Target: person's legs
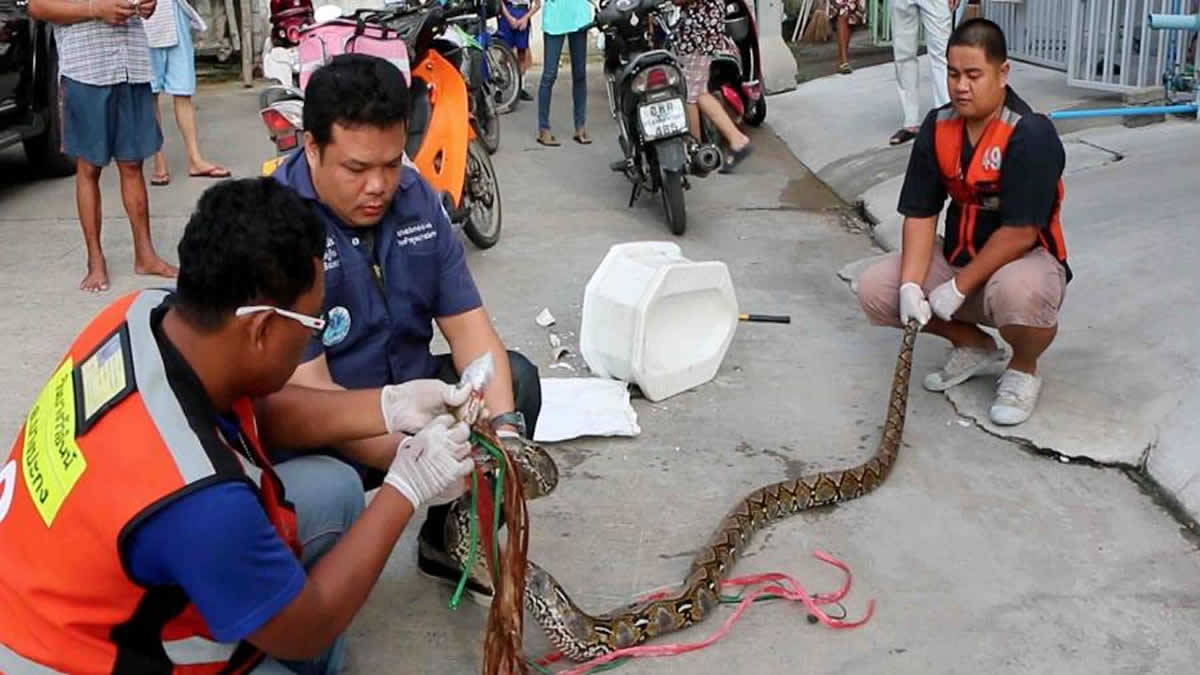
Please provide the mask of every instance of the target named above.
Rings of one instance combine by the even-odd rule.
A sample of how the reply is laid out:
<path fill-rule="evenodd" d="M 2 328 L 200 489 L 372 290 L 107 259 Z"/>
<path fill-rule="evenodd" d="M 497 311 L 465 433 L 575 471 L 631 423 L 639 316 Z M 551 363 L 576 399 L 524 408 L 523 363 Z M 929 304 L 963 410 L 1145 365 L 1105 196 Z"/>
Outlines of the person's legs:
<path fill-rule="evenodd" d="M 947 63 L 946 51 L 952 23 L 952 15 L 946 0 L 920 0 L 921 22 L 924 28 L 925 40 L 931 68 L 931 78 L 930 82 L 933 94 L 934 108 L 940 107 L 949 103 Z"/>
<path fill-rule="evenodd" d="M 890 0 L 892 4 L 891 15 L 891 26 L 897 89 L 903 113 L 902 128 L 890 139 L 893 145 L 905 142 L 913 138 L 919 126 L 919 76 L 917 55 L 918 49 L 918 31 L 920 18 L 917 0 Z"/>
<path fill-rule="evenodd" d="M 137 274 L 175 278 L 178 273 L 178 269 L 164 261 L 155 252 L 150 231 L 146 185 L 143 169 L 144 160 L 154 155 L 162 147 L 162 133 L 155 120 L 153 96 L 149 83 L 125 84 L 114 86 L 116 118 L 113 156 L 118 165 L 123 203 L 132 228 L 135 254 L 134 269 Z"/>
<path fill-rule="evenodd" d="M 228 177 L 231 173 L 227 168 L 213 164 L 204 158 L 198 145 L 196 117 L 193 99 L 196 89 L 195 56 L 192 38 L 184 11 L 179 3 L 175 3 L 179 28 L 179 38 L 176 45 L 168 49 L 167 64 L 162 89 L 173 96 L 175 117 L 188 156 L 189 176 L 220 178 Z"/>
<path fill-rule="evenodd" d="M 517 50 L 519 69 L 519 98 L 525 101 L 529 101 L 533 100 L 533 96 L 527 91 L 525 83 L 528 71 L 532 64 L 532 59 L 531 52 L 527 46 Z M 525 43 L 528 44 L 528 30 L 526 30 L 524 36 Z"/>
<path fill-rule="evenodd" d="M 543 39 L 544 53 L 542 74 L 539 87 L 538 112 L 538 139 L 540 143 L 548 145 L 555 145 L 559 144 L 550 132 L 551 126 L 549 121 L 552 90 L 557 74 L 558 66 L 566 35 L 544 34 Z"/>
<path fill-rule="evenodd" d="M 160 94 L 164 89 L 169 63 L 170 48 L 151 47 L 149 51 L 152 70 L 151 90 L 153 95 L 153 100 L 155 119 L 161 131 L 163 127 L 160 106 Z M 153 157 L 153 171 L 150 181 L 150 185 L 161 186 L 169 185 L 170 177 L 168 163 L 164 149 L 160 147 Z"/>
<path fill-rule="evenodd" d="M 852 71 L 849 62 L 848 52 L 851 30 L 850 22 L 851 16 L 850 10 L 844 7 L 840 7 L 837 19 L 838 59 L 838 70 L 843 74 L 850 74 Z"/>
<path fill-rule="evenodd" d="M 81 290 L 92 292 L 106 291 L 109 286 L 105 258 L 102 251 L 101 240 L 102 207 L 99 181 L 102 170 L 112 159 L 112 134 L 109 127 L 113 123 L 110 103 L 113 88 L 83 84 L 62 76 L 60 80 L 63 111 L 62 132 L 64 153 L 76 160 L 75 184 L 77 208 L 87 254 L 87 272 L 79 286 Z"/>
<path fill-rule="evenodd" d="M 1047 250 L 1038 246 L 1020 259 L 1004 265 L 988 280 L 983 293 L 984 312 L 992 323 L 998 326 L 1002 337 L 1013 347 L 1013 357 L 999 381 L 996 399 L 990 411 L 992 420 L 998 424 L 1010 425 L 1022 423 L 1033 413 L 1041 389 L 1042 379 L 1037 369 L 1038 359 L 1052 343 L 1057 333 L 1059 311 L 1065 294 L 1066 280 L 1065 271 Z"/>
<path fill-rule="evenodd" d="M 592 142 L 586 130 L 587 82 L 586 74 L 587 44 L 587 35 L 585 31 L 579 30 L 568 34 L 572 80 L 572 91 L 575 132 L 575 138 L 578 142 L 586 144 Z"/>
<path fill-rule="evenodd" d="M 736 153 L 747 147 L 751 140 L 743 133 L 729 116 L 722 104 L 710 93 L 705 91 L 697 97 L 696 103 L 699 109 L 706 117 L 712 121 L 724 138 L 732 151 Z"/>
<path fill-rule="evenodd" d="M 980 314 L 981 295 L 977 292 L 969 297 L 953 321 L 945 322 L 935 316 L 923 327 L 923 332 L 937 335 L 951 342 L 953 349 L 941 370 L 927 375 L 922 382 L 928 391 L 942 391 L 978 375 L 999 373 L 1007 356 L 1007 351 L 977 326 L 976 315 Z M 870 323 L 874 325 L 900 328 L 899 311 L 899 294 L 901 263 L 901 254 L 895 251 L 861 273 L 858 283 L 858 299 Z M 923 287 L 925 294 L 954 276 L 955 272 L 938 250 L 934 253 Z"/>
<path fill-rule="evenodd" d="M 309 571 L 340 540 L 362 513 L 365 503 L 358 475 L 350 466 L 331 457 L 316 455 L 307 455 L 286 461 L 276 466 L 275 470 L 284 485 L 285 496 L 296 507 L 298 536 L 303 547 L 302 564 Z M 252 672 L 259 673 L 291 672 L 306 675 L 332 675 L 340 671 L 345 665 L 346 642 L 344 633 L 318 658 L 306 662 L 283 661 L 268 662 Z"/>

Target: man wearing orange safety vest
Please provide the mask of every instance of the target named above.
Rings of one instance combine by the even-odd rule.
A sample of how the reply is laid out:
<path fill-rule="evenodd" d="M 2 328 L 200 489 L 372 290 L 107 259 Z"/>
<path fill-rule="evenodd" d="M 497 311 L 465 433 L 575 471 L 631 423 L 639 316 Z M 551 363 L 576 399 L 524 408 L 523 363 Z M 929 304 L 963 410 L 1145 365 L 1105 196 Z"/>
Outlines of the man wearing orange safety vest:
<path fill-rule="evenodd" d="M 344 659 L 341 634 L 363 604 L 403 529 L 419 506 L 456 499 L 470 470 L 468 428 L 445 413 L 464 402 L 470 391 L 425 380 L 391 390 L 295 391 L 285 385 L 313 334 L 322 330 L 324 226 L 299 196 L 273 179 L 223 181 L 203 194 L 179 244 L 178 289 L 132 292 L 109 305 L 84 328 L 36 398 L 8 456 L 0 459 L 0 673 L 336 673 Z M 366 509 L 359 477 L 349 466 L 330 457 L 308 454 L 271 466 L 263 446 L 305 448 L 386 434 L 385 417 L 403 421 L 403 434 L 382 487 Z"/>
<path fill-rule="evenodd" d="M 1004 35 L 997 25 L 985 19 L 968 19 L 950 37 L 947 50 L 950 103 L 930 112 L 920 130 L 911 154 L 898 208 L 904 219 L 902 249 L 864 271 L 857 286 L 860 303 L 872 324 L 899 326 L 914 318 L 929 332 L 947 338 L 954 346 L 944 367 L 923 380 L 930 391 L 943 391 L 979 374 L 1001 375 L 989 417 L 998 425 L 1022 424 L 1033 412 L 1043 383 L 1036 364 L 1056 335 L 1059 311 L 1071 276 L 1060 219 L 1064 194 L 1061 176 L 1066 159 L 1063 146 L 1049 118 L 1035 113 L 1008 85 L 1009 68 Z M 951 199 L 940 249 L 935 249 L 937 222 L 947 196 Z M 978 326 L 995 327 L 1012 351 L 1000 345 Z"/>

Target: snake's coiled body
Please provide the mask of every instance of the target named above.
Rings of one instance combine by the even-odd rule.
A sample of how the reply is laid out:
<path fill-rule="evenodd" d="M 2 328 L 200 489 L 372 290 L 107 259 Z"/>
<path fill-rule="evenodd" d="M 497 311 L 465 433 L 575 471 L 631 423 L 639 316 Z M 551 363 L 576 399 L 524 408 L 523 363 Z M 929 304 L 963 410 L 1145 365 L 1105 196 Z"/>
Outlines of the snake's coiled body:
<path fill-rule="evenodd" d="M 885 424 L 877 450 L 867 461 L 853 468 L 816 473 L 758 488 L 749 494 L 723 518 L 705 546 L 697 553 L 680 588 L 665 597 L 633 604 L 599 615 L 589 615 L 577 606 L 551 574 L 530 561 L 527 566 L 524 605 L 552 642 L 569 659 L 582 662 L 701 622 L 717 605 L 721 583 L 754 533 L 773 521 L 816 507 L 851 500 L 872 491 L 887 477 L 898 455 L 904 426 L 916 325 L 911 323 L 904 331 L 902 346 L 897 359 Z M 461 562 L 466 559 L 466 509 L 460 508 L 448 518 L 447 534 L 451 555 Z M 534 460 L 517 462 L 519 470 L 541 470 L 551 459 L 537 446 Z M 537 476 L 522 476 L 523 484 L 538 483 Z M 529 493 L 540 496 L 548 491 Z"/>

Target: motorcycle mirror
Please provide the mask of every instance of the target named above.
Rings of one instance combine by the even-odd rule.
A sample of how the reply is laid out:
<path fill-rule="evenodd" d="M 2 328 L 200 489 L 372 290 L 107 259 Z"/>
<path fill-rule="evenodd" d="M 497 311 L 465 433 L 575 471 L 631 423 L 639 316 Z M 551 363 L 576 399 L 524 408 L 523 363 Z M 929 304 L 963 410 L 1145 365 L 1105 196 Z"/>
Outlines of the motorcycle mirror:
<path fill-rule="evenodd" d="M 317 24 L 334 20 L 342 17 L 342 10 L 339 6 L 331 4 L 325 4 L 316 8 L 314 12 L 314 19 Z"/>

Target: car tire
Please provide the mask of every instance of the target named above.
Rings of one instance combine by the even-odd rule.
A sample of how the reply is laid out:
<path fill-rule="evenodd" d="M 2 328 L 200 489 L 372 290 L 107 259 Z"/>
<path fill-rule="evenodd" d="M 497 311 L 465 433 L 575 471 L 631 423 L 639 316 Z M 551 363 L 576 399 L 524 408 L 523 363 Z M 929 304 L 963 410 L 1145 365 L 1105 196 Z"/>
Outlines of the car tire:
<path fill-rule="evenodd" d="M 37 169 L 47 176 L 60 177 L 73 175 L 77 169 L 74 159 L 62 153 L 62 121 L 60 101 L 60 86 L 57 50 L 52 38 L 47 30 L 47 44 L 44 54 L 47 65 L 45 78 L 42 84 L 44 88 L 44 107 L 39 111 L 45 122 L 45 129 L 37 136 L 26 139 L 23 144 L 27 158 Z"/>

